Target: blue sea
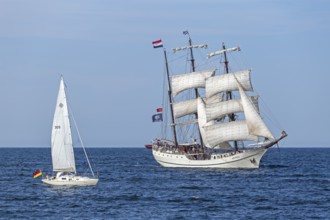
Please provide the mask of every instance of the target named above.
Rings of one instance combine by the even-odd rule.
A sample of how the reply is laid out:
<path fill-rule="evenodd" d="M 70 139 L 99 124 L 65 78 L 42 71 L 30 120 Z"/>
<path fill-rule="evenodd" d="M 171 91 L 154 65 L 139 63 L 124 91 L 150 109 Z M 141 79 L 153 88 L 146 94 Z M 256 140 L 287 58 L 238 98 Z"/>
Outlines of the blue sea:
<path fill-rule="evenodd" d="M 271 148 L 263 158 L 261 167 L 255 170 L 235 169 L 222 170 L 218 169 L 193 169 L 163 168 L 154 161 L 151 151 L 143 148 L 86 148 L 94 169 L 99 175 L 100 181 L 96 187 L 54 187 L 43 184 L 40 178 L 34 179 L 32 175 L 36 169 L 41 169 L 43 173 L 51 173 L 51 157 L 49 148 L 0 148 L 0 219 L 204 219 L 330 219 L 330 148 Z M 89 170 L 82 149 L 77 149 L 75 154 L 77 167 L 80 175 Z"/>

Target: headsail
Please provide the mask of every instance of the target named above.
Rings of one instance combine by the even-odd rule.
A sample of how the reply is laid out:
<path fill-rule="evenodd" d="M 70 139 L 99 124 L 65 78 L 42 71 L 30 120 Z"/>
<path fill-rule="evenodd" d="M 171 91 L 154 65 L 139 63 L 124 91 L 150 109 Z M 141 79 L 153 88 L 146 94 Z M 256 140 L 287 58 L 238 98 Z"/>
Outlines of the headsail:
<path fill-rule="evenodd" d="M 237 79 L 236 77 L 235 77 L 237 85 L 238 86 L 241 98 L 247 125 L 249 130 L 250 134 L 271 139 L 275 139 L 271 132 L 269 130 L 260 116 L 257 110 L 253 104 L 251 100 L 245 93 L 241 85 Z"/>
<path fill-rule="evenodd" d="M 53 121 L 52 133 L 51 142 L 53 171 L 59 171 L 76 172 L 76 169 L 74 155 L 72 141 L 71 132 L 67 102 L 63 77 L 61 77 L 61 80 L 58 94 L 54 116 Z"/>

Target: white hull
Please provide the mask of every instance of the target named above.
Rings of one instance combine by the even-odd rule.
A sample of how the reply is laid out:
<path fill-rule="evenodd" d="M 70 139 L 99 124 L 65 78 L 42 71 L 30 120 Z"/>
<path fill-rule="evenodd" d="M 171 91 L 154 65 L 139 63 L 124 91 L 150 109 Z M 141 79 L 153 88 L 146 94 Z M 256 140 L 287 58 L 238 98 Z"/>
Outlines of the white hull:
<path fill-rule="evenodd" d="M 161 152 L 153 149 L 153 155 L 156 161 L 161 165 L 165 167 L 174 167 L 207 168 L 259 168 L 260 161 L 262 157 L 266 152 L 268 148 L 261 147 L 261 148 L 245 150 L 241 150 L 237 152 L 225 153 L 221 153 L 223 154 L 217 153 L 211 154 L 210 159 L 201 160 L 195 159 L 189 159 L 187 155 L 185 154 L 174 153 L 169 151 L 165 152 Z"/>
<path fill-rule="evenodd" d="M 98 182 L 98 178 L 92 178 L 79 176 L 71 175 L 61 175 L 63 176 L 55 177 L 56 176 L 48 177 L 48 176 L 44 179 L 42 179 L 42 182 L 46 184 L 57 186 L 93 186 L 97 184 Z"/>

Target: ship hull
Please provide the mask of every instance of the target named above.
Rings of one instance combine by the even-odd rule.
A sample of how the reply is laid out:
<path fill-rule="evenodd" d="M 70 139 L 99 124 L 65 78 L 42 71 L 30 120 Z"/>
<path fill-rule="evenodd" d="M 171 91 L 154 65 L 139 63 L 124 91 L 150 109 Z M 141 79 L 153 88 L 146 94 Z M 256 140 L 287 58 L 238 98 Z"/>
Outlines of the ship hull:
<path fill-rule="evenodd" d="M 209 159 L 192 159 L 186 154 L 178 154 L 170 152 L 163 152 L 153 149 L 153 155 L 155 159 L 158 163 L 164 167 L 201 168 L 251 168 L 251 169 L 255 168 L 259 168 L 261 157 L 267 152 L 267 148 L 261 147 L 261 148 L 245 150 L 235 152 L 227 153 L 211 153 Z"/>
<path fill-rule="evenodd" d="M 58 186 L 93 186 L 97 184 L 98 183 L 98 179 L 97 178 L 93 178 L 78 176 L 68 175 L 64 175 L 59 177 L 52 176 L 54 177 L 49 177 L 47 176 L 46 178 L 42 179 L 42 182 L 49 185 Z"/>

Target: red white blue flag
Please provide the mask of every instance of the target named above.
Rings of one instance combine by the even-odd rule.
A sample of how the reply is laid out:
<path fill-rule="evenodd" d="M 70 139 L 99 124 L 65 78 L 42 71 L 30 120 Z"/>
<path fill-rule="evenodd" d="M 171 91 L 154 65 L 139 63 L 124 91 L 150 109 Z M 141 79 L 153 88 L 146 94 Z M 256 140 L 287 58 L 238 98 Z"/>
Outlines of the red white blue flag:
<path fill-rule="evenodd" d="M 164 47 L 163 46 L 163 44 L 161 38 L 160 40 L 154 41 L 152 43 L 154 48 Z"/>

